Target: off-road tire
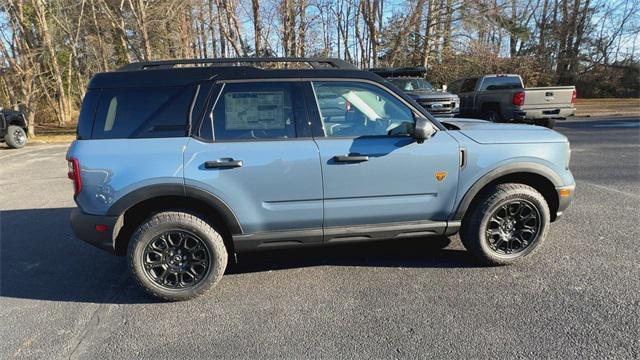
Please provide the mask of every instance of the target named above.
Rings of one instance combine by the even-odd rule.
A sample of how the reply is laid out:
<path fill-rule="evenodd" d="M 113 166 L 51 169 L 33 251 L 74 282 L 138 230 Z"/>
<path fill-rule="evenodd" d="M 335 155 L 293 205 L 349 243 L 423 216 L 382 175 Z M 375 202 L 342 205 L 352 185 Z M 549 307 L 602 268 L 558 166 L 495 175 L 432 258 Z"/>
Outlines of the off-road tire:
<path fill-rule="evenodd" d="M 526 256 L 532 255 L 543 243 L 548 232 L 550 221 L 550 210 L 544 197 L 533 188 L 527 185 L 516 183 L 507 183 L 491 187 L 481 193 L 477 201 L 473 201 L 473 207 L 469 209 L 463 220 L 460 235 L 463 244 L 483 265 L 506 265 L 517 261 Z M 500 254 L 491 248 L 486 235 L 487 226 L 494 212 L 500 207 L 514 200 L 523 200 L 533 205 L 537 209 L 539 217 L 539 230 L 537 234 L 537 238 L 519 253 L 510 255 Z"/>
<path fill-rule="evenodd" d="M 227 265 L 228 255 L 222 236 L 207 222 L 200 216 L 184 211 L 168 211 L 155 214 L 142 223 L 133 234 L 128 246 L 127 254 L 129 267 L 132 276 L 143 289 L 155 297 L 169 301 L 180 301 L 187 300 L 204 295 L 220 280 L 225 271 Z M 143 262 L 145 249 L 150 242 L 167 231 L 187 231 L 197 236 L 207 248 L 209 255 L 209 267 L 206 274 L 198 283 L 190 287 L 178 289 L 170 289 L 157 284 L 145 271 Z"/>
<path fill-rule="evenodd" d="M 9 125 L 6 133 L 4 137 L 4 140 L 9 147 L 14 149 L 18 149 L 24 147 L 27 142 L 27 136 L 24 129 L 22 127 L 14 125 Z M 18 140 L 16 137 L 16 135 L 23 139 L 22 141 Z"/>

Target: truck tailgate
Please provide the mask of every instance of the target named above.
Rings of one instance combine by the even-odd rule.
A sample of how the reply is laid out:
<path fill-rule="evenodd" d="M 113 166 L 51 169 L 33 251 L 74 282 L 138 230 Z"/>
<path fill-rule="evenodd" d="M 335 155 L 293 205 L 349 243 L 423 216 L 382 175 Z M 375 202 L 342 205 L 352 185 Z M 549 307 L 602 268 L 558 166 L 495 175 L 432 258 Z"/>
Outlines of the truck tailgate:
<path fill-rule="evenodd" d="M 544 108 L 546 109 L 569 108 L 573 106 L 571 102 L 575 86 L 563 86 L 561 87 L 551 87 L 529 88 L 525 88 L 525 98 L 523 108 L 525 109 L 540 109 Z"/>

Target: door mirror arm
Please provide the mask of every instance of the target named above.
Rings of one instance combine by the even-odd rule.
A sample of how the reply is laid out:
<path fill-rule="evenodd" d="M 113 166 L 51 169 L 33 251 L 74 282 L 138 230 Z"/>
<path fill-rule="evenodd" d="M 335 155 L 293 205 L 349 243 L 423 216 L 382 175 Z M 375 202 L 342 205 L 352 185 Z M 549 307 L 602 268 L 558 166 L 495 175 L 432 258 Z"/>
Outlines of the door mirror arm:
<path fill-rule="evenodd" d="M 416 119 L 415 126 L 413 134 L 413 137 L 419 144 L 430 138 L 436 131 L 431 124 L 429 120 L 423 117 L 417 117 Z"/>

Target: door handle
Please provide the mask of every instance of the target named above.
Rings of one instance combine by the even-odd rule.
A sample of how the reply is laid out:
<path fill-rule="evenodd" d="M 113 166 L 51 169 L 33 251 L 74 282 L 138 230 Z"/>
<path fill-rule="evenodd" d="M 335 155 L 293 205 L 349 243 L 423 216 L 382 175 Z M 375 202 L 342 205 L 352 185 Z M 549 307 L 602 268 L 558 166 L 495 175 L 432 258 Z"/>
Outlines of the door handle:
<path fill-rule="evenodd" d="M 206 161 L 203 166 L 207 169 L 222 168 L 231 168 L 242 167 L 243 165 L 243 161 L 241 160 L 227 159 L 219 159 L 221 160 L 210 161 Z"/>
<path fill-rule="evenodd" d="M 359 155 L 337 155 L 333 158 L 335 162 L 349 163 L 350 162 L 364 162 L 369 160 L 369 156 L 365 155 L 361 155 L 357 154 Z"/>

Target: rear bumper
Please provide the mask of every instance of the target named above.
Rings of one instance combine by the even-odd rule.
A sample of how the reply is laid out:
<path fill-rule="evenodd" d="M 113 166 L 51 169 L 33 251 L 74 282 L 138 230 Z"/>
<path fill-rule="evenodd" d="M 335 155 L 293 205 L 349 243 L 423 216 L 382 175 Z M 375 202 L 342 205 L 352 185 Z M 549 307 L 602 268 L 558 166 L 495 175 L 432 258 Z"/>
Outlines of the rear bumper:
<path fill-rule="evenodd" d="M 114 240 L 122 224 L 118 221 L 120 217 L 91 215 L 83 213 L 78 207 L 71 211 L 70 220 L 72 228 L 77 238 L 101 249 L 115 254 Z M 96 231 L 96 225 L 102 225 L 106 226 L 106 231 Z"/>
<path fill-rule="evenodd" d="M 523 120 L 550 119 L 563 119 L 569 117 L 574 116 L 576 109 L 573 107 L 569 108 L 554 108 L 532 109 L 525 109 L 514 112 L 514 119 Z"/>
<path fill-rule="evenodd" d="M 573 184 L 568 186 L 556 187 L 556 190 L 558 194 L 558 207 L 556 215 L 556 220 L 563 216 L 564 212 L 569 206 L 573 200 L 575 192 L 575 184 Z"/>

